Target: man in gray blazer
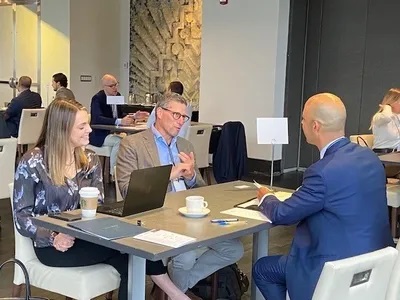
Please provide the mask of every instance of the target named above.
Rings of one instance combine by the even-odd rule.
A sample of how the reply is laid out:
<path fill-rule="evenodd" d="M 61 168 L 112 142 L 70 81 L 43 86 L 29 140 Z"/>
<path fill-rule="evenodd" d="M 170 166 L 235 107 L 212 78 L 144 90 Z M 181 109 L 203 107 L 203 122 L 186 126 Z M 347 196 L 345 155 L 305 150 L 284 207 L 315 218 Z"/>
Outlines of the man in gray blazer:
<path fill-rule="evenodd" d="M 128 136 L 122 140 L 117 159 L 117 179 L 122 196 L 126 197 L 131 171 L 138 169 L 170 164 L 173 165 L 170 177 L 169 192 L 179 191 L 206 185 L 195 163 L 194 149 L 192 144 L 187 140 L 177 135 L 185 122 L 189 121 L 186 111 L 187 103 L 183 97 L 175 93 L 169 93 L 156 106 L 156 121 L 150 128 L 140 133 Z M 196 283 L 222 268 L 238 261 L 243 256 L 243 244 L 237 239 L 221 242 L 210 246 L 201 254 L 197 251 L 190 251 L 172 258 L 170 265 L 170 274 L 174 283 L 184 292 L 193 287 Z"/>

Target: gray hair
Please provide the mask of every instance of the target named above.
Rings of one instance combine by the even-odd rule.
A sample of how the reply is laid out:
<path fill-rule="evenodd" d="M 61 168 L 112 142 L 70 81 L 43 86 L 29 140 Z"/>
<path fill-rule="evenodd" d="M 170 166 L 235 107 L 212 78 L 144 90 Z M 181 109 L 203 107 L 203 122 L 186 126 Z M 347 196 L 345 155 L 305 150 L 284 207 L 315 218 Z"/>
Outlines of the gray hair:
<path fill-rule="evenodd" d="M 176 93 L 170 92 L 171 93 L 166 93 L 162 98 L 156 105 L 155 109 L 158 110 L 156 109 L 160 107 L 163 108 L 167 108 L 168 104 L 173 101 L 179 103 L 183 104 L 186 106 L 188 104 L 184 97 Z"/>

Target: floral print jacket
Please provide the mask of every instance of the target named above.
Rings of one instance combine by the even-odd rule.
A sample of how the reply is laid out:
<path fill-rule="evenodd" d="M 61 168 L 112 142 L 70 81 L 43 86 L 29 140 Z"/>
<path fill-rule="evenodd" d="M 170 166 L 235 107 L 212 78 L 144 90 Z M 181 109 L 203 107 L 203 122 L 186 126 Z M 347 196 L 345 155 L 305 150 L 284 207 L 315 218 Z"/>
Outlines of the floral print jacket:
<path fill-rule="evenodd" d="M 34 247 L 48 247 L 53 245 L 53 240 L 50 230 L 36 226 L 32 220 L 32 217 L 48 214 L 50 212 L 59 212 L 77 209 L 79 206 L 79 196 L 78 192 L 81 187 L 97 187 L 100 191 L 99 202 L 103 203 L 104 197 L 104 192 L 101 165 L 97 156 L 93 152 L 85 151 L 88 158 L 89 164 L 85 169 L 79 170 L 73 179 L 65 178 L 65 184 L 61 186 L 57 186 L 52 183 L 43 156 L 43 151 L 38 148 L 34 148 L 26 153 L 20 161 L 15 174 L 14 183 L 13 208 L 14 218 L 17 230 L 24 236 L 31 238 L 34 242 Z"/>

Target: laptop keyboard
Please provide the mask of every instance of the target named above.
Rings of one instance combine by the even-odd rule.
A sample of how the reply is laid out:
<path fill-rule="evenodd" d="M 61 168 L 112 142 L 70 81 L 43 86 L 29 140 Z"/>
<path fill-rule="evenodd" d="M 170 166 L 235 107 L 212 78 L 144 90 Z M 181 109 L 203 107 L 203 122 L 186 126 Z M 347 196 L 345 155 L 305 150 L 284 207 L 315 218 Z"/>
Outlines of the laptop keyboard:
<path fill-rule="evenodd" d="M 122 215 L 123 209 L 123 207 L 116 207 L 118 208 L 113 208 L 106 211 L 113 214 Z"/>

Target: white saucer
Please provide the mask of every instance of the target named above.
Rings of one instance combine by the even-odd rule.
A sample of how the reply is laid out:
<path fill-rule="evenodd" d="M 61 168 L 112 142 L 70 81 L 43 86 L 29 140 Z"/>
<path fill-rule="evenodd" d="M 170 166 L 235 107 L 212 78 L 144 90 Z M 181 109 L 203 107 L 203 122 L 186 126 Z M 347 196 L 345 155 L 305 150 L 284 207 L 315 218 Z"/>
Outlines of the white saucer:
<path fill-rule="evenodd" d="M 178 209 L 179 212 L 186 217 L 193 218 L 200 218 L 205 216 L 209 214 L 210 213 L 210 209 L 206 208 L 203 208 L 202 212 L 188 213 L 186 207 L 182 207 Z"/>

